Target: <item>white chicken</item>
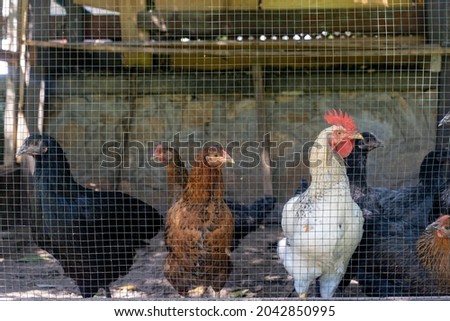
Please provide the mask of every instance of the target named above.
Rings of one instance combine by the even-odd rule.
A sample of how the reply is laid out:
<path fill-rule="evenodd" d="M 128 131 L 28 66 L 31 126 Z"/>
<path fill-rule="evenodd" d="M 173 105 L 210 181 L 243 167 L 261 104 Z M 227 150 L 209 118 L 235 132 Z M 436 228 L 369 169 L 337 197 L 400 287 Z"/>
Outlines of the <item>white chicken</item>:
<path fill-rule="evenodd" d="M 353 119 L 341 111 L 332 110 L 327 113 L 324 118 L 331 126 L 322 131 L 318 136 L 310 152 L 309 158 L 310 164 L 311 184 L 305 192 L 290 199 L 284 206 L 282 216 L 282 226 L 285 238 L 279 241 L 277 252 L 286 269 L 293 278 L 295 289 L 300 298 L 306 298 L 307 291 L 312 282 L 319 278 L 320 284 L 320 294 L 322 298 L 329 298 L 333 296 L 346 270 L 350 258 L 361 240 L 363 232 L 363 217 L 361 209 L 352 199 L 345 165 L 343 159 L 349 155 L 354 146 L 354 140 L 363 138 L 358 132 Z"/>

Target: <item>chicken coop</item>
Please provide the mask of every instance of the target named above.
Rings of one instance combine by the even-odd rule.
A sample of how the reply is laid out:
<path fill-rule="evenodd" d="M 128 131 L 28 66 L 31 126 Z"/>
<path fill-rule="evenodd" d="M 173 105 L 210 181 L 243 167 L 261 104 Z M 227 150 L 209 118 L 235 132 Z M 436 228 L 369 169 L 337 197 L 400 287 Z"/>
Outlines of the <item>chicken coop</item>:
<path fill-rule="evenodd" d="M 2 24 L 0 126 L 0 300 L 75 300 L 95 298 L 162 300 L 197 299 L 273 300 L 328 299 L 339 300 L 448 299 L 450 295 L 450 60 L 450 1 L 440 0 L 2 0 Z"/>

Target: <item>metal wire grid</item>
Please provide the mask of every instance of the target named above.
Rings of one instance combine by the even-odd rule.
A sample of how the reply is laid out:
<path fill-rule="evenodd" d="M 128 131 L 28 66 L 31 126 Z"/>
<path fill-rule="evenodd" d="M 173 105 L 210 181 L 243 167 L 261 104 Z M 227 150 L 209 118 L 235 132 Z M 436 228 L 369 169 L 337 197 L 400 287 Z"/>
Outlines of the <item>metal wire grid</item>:
<path fill-rule="evenodd" d="M 232 270 L 219 295 L 226 298 L 295 298 L 294 281 L 278 258 L 277 242 L 284 237 L 281 222 L 283 205 L 292 197 L 303 179 L 309 182 L 308 154 L 311 144 L 327 125 L 322 116 L 330 109 L 343 110 L 353 117 L 360 131 L 374 132 L 385 144 L 369 154 L 367 165 L 368 186 L 396 189 L 418 184 L 420 164 L 427 153 L 438 147 L 447 147 L 447 128 L 437 126 L 437 121 L 445 114 L 446 80 L 446 54 L 439 27 L 426 29 L 425 21 L 438 14 L 438 4 L 403 0 L 391 2 L 389 8 L 377 3 L 367 4 L 342 1 L 342 7 L 306 7 L 298 8 L 299 1 L 198 1 L 202 10 L 186 8 L 183 1 L 134 2 L 141 11 L 117 1 L 114 7 L 98 9 L 88 1 L 3 1 L 3 16 L 9 29 L 13 18 L 27 26 L 27 32 L 18 33 L 25 47 L 17 43 L 18 65 L 10 63 L 6 96 L 13 91 L 14 114 L 5 105 L 5 172 L 3 176 L 2 232 L 0 266 L 0 297 L 4 299 L 74 299 L 81 298 L 78 285 L 66 275 L 59 261 L 36 243 L 36 215 L 40 215 L 39 206 L 49 200 L 37 197 L 33 188 L 33 163 L 29 157 L 18 158 L 20 170 L 11 166 L 11 154 L 30 133 L 41 132 L 54 136 L 64 150 L 75 182 L 92 189 L 121 191 L 152 205 L 164 216 L 172 204 L 166 169 L 152 159 L 156 146 L 162 142 L 177 148 L 189 172 L 194 165 L 194 160 L 204 143 L 216 142 L 226 148 L 236 163 L 223 169 L 225 198 L 247 206 L 264 196 L 273 196 L 278 201 L 251 233 L 242 239 L 231 254 Z M 402 297 L 434 295 L 443 297 L 448 291 L 436 275 L 419 264 L 414 253 L 411 228 L 402 235 L 375 241 L 375 257 L 386 257 L 358 267 L 366 287 L 358 286 L 356 279 L 334 297 L 381 298 L 386 294 Z M 115 278 L 110 287 L 113 298 L 177 299 L 181 297 L 163 274 L 166 251 L 163 230 L 137 250 L 130 272 Z M 403 265 L 392 275 L 375 276 L 374 270 L 390 271 L 399 262 Z M 137 19 L 125 29 L 123 16 L 132 12 Z M 55 245 L 65 236 L 50 228 Z M 313 283 L 307 295 L 320 296 Z M 79 245 L 74 242 L 73 247 L 57 250 L 76 252 Z M 86 239 L 100 239 L 102 234 L 91 233 Z M 270 155 L 270 167 L 260 160 Z M 99 296 L 105 295 L 106 286 L 100 286 Z M 11 44 L 10 37 L 4 37 L 4 47 Z M 73 266 L 85 265 L 82 256 Z M 50 226 L 65 225 L 57 219 Z M 375 293 L 374 286 L 388 290 Z M 214 296 L 210 289 L 203 297 Z"/>

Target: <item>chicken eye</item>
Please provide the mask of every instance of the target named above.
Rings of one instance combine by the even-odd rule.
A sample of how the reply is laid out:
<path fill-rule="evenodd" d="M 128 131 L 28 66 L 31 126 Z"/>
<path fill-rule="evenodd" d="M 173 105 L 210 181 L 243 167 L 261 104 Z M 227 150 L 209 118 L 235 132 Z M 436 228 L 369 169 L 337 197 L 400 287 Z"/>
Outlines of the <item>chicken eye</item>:
<path fill-rule="evenodd" d="M 343 133 L 340 131 L 338 131 L 337 134 L 339 136 Z"/>

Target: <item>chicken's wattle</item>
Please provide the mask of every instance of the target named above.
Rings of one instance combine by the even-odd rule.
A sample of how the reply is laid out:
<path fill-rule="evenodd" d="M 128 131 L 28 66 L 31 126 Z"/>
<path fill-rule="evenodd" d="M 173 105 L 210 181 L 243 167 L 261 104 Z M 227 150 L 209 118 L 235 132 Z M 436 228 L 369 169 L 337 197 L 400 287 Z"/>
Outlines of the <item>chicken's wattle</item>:
<path fill-rule="evenodd" d="M 337 144 L 331 147 L 343 158 L 345 158 L 349 156 L 352 151 L 354 147 L 354 141 L 352 140 L 343 140 Z"/>

